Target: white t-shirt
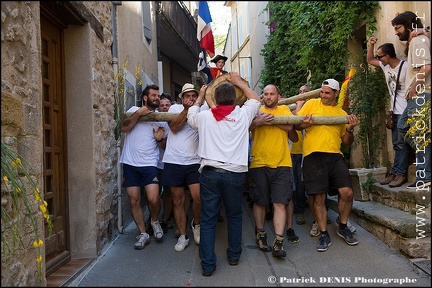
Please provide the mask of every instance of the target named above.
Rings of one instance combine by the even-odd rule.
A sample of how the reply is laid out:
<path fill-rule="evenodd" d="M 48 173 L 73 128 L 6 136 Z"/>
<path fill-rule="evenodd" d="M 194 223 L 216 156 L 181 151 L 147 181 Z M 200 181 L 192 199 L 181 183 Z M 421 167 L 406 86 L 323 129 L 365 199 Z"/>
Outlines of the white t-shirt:
<path fill-rule="evenodd" d="M 405 83 L 406 74 L 408 66 L 408 63 L 405 61 L 400 72 L 399 79 L 399 88 L 396 93 L 396 104 L 393 108 L 395 90 L 397 77 L 402 60 L 394 69 L 388 64 L 384 66 L 380 60 L 379 63 L 380 66 L 384 72 L 390 96 L 390 103 L 389 110 L 393 111 L 394 114 L 401 114 L 405 109 L 407 105 L 407 100 L 406 102 L 405 94 L 407 86 Z"/>
<path fill-rule="evenodd" d="M 431 64 L 431 58 L 430 39 L 424 35 L 420 35 L 412 38 L 409 44 L 409 50 L 407 58 L 408 64 L 409 62 L 406 79 L 407 89 L 407 94 L 410 87 L 419 72 L 420 68 L 423 66 Z M 420 87 L 416 87 L 418 92 L 424 92 L 425 88 L 430 93 L 431 79 L 430 73 L 429 75 L 424 81 L 424 86 Z"/>
<path fill-rule="evenodd" d="M 169 130 L 164 156 L 162 161 L 165 163 L 179 164 L 184 165 L 199 164 L 201 161 L 201 157 L 198 156 L 198 146 L 199 138 L 197 129 L 192 129 L 188 123 L 186 122 L 184 126 L 176 133 Z M 175 104 L 170 107 L 168 113 L 180 113 L 184 110 L 184 106 L 181 104 Z"/>
<path fill-rule="evenodd" d="M 157 167 L 159 158 L 159 148 L 153 134 L 153 129 L 156 130 L 160 127 L 164 127 L 167 132 L 169 129 L 167 122 L 154 122 L 138 121 L 135 125 L 129 132 L 125 133 L 125 139 L 120 161 L 122 163 L 137 167 L 141 167 L 152 166 Z M 132 106 L 126 113 L 133 113 L 140 108 L 136 106 Z"/>
<path fill-rule="evenodd" d="M 199 136 L 198 155 L 202 158 L 200 172 L 204 166 L 208 165 L 224 169 L 235 172 L 248 172 L 249 126 L 261 107 L 261 103 L 255 99 L 251 99 L 246 101 L 242 107 L 236 106 L 234 110 L 221 121 L 216 121 L 211 110 L 202 111 L 198 113 L 199 107 L 195 106 L 190 107 L 188 111 L 188 122 L 191 127 L 198 130 Z"/>

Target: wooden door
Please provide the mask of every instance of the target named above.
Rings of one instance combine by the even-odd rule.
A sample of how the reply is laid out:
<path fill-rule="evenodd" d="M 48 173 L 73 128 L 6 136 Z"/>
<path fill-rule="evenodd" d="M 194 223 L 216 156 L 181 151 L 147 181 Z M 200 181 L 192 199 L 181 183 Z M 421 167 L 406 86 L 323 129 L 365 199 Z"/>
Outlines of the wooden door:
<path fill-rule="evenodd" d="M 61 26 L 55 24 L 47 18 L 41 15 L 41 43 L 42 71 L 43 131 L 43 151 L 44 187 L 45 197 L 53 224 L 53 230 L 51 235 L 48 235 L 47 229 L 45 229 L 46 259 L 46 275 L 47 277 L 70 260 L 68 217 L 66 153 L 65 107 L 63 62 L 63 47 L 62 30 Z"/>

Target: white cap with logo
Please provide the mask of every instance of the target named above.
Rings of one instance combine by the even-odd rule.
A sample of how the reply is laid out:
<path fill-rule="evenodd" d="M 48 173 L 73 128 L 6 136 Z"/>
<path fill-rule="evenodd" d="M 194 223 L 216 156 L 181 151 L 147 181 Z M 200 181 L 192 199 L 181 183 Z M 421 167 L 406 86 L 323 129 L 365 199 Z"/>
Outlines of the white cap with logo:
<path fill-rule="evenodd" d="M 324 81 L 323 80 L 322 86 L 326 86 L 331 88 L 332 89 L 339 91 L 340 89 L 339 82 L 333 79 L 328 79 Z"/>

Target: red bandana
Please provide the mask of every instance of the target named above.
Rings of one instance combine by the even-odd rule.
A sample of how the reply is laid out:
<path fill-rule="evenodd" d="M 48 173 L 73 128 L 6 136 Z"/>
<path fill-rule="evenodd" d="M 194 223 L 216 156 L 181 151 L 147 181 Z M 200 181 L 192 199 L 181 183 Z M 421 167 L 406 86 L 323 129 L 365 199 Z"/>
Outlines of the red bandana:
<path fill-rule="evenodd" d="M 235 108 L 235 106 L 231 105 L 219 105 L 219 106 L 212 108 L 211 109 L 211 113 L 212 111 L 214 118 L 215 116 L 216 121 L 220 121 L 221 120 L 226 116 L 230 114 Z"/>

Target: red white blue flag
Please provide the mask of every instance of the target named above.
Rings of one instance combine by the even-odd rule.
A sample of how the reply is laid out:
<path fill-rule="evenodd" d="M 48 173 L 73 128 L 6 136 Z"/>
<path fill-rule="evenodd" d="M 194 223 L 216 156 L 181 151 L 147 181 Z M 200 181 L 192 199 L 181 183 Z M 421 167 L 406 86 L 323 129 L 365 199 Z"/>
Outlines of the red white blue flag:
<path fill-rule="evenodd" d="M 200 46 L 207 51 L 208 55 L 213 58 L 215 54 L 214 39 L 210 24 L 212 21 L 207 1 L 199 1 L 198 16 L 197 38 L 200 42 Z"/>

